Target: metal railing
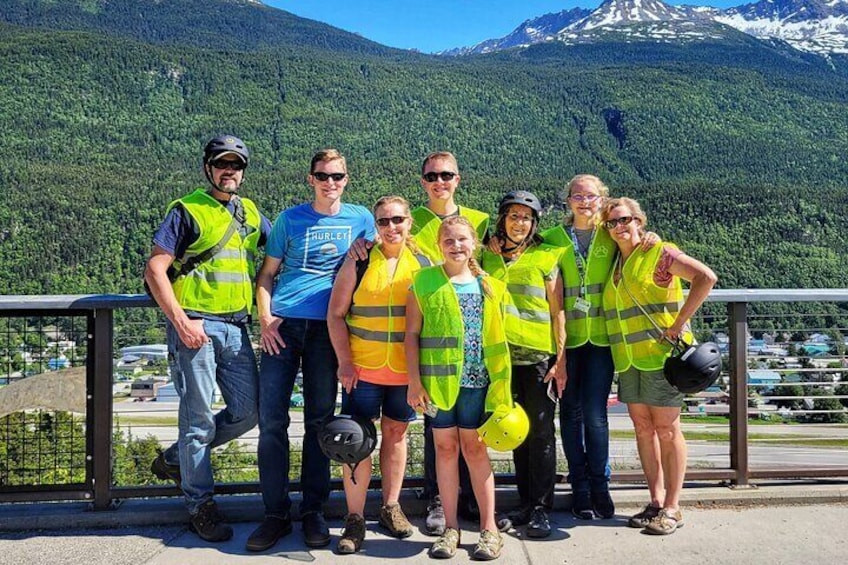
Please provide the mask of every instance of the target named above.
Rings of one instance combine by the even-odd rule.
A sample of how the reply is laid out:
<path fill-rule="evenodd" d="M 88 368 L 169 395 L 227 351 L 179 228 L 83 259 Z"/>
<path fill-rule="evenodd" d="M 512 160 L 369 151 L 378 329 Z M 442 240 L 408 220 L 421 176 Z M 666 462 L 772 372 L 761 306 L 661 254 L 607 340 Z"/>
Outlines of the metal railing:
<path fill-rule="evenodd" d="M 24 368 L 15 372 L 18 378 L 27 378 L 33 364 L 53 370 L 60 365 L 72 367 L 85 362 L 84 453 L 59 457 L 54 454 L 55 472 L 42 473 L 42 478 L 28 483 L 4 481 L 3 457 L 9 458 L 7 446 L 0 446 L 0 503 L 51 500 L 90 500 L 95 509 L 108 509 L 116 499 L 150 496 L 168 496 L 180 494 L 173 486 L 145 485 L 118 486 L 113 483 L 113 440 L 115 429 L 113 393 L 115 346 L 115 315 L 134 309 L 156 307 L 145 295 L 0 296 L 0 321 L 6 324 L 5 344 L 0 339 L 0 361 L 6 362 L 6 371 L 0 370 L 0 386 L 10 381 L 13 365 Z M 726 324 L 723 315 L 702 314 L 696 322 L 699 332 L 723 330 L 728 334 L 727 397 L 729 417 L 727 428 L 729 464 L 725 467 L 688 467 L 686 480 L 724 481 L 733 486 L 744 486 L 756 478 L 799 478 L 848 477 L 848 465 L 764 465 L 750 466 L 749 417 L 757 408 L 748 408 L 753 398 L 748 392 L 759 387 L 748 383 L 749 361 L 756 362 L 756 356 L 748 356 L 749 333 L 761 331 L 756 325 L 763 319 L 749 312 L 752 303 L 833 303 L 839 308 L 836 318 L 848 319 L 848 290 L 837 289 L 793 290 L 759 290 L 715 290 L 708 300 L 712 303 L 726 303 Z M 12 343 L 22 340 L 20 333 L 44 335 L 44 326 L 54 325 L 80 329 L 84 325 L 84 336 L 76 336 L 76 345 L 86 353 L 62 362 L 48 355 L 48 359 L 23 359 Z M 50 427 L 49 433 L 56 435 L 54 418 L 39 416 L 35 419 L 19 418 L 16 424 L 24 430 Z M 216 491 L 223 493 L 258 492 L 258 482 L 218 484 Z M 621 482 L 644 482 L 641 470 L 615 468 L 611 480 Z M 85 473 L 75 473 L 57 466 L 74 466 L 66 461 L 80 460 Z M 0 432 L 6 426 L 6 437 L 15 432 L 8 416 L 0 419 Z M 829 370 L 845 374 L 845 354 L 834 358 L 843 364 Z M 407 477 L 405 486 L 420 486 L 421 477 Z M 499 483 L 515 482 L 510 474 L 498 475 Z M 846 395 L 826 394 L 817 397 L 841 400 Z M 801 410 L 797 414 L 823 412 L 815 409 Z M 833 324 L 826 329 L 838 331 L 845 329 Z M 57 332 L 57 342 L 60 335 L 67 339 L 67 331 Z M 14 328 L 11 320 L 24 320 Z M 699 402 L 704 399 L 694 398 L 686 401 Z M 57 344 L 52 353 L 60 352 Z M 23 341 L 34 341 L 31 335 Z M 63 480 L 50 480 L 61 475 Z"/>

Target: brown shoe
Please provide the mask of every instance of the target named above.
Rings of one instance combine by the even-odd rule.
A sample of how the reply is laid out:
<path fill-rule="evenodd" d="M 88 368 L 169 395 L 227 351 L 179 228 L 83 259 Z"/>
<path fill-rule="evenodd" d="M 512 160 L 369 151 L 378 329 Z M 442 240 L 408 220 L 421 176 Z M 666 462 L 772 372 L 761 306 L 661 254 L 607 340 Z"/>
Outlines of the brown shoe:
<path fill-rule="evenodd" d="M 364 518 L 356 514 L 348 514 L 345 519 L 345 526 L 337 546 L 337 553 L 342 554 L 352 554 L 359 551 L 364 540 L 366 529 Z"/>
<path fill-rule="evenodd" d="M 652 505 L 648 503 L 642 511 L 630 517 L 627 525 L 632 528 L 644 528 L 660 513 L 660 508 Z"/>
<path fill-rule="evenodd" d="M 500 533 L 487 530 L 481 531 L 479 540 L 472 554 L 472 558 L 476 560 L 493 560 L 499 558 L 503 545 L 503 539 Z"/>
<path fill-rule="evenodd" d="M 454 528 L 447 527 L 443 535 L 435 541 L 430 550 L 430 556 L 434 558 L 441 559 L 452 558 L 455 554 L 460 541 L 460 531 Z"/>
<path fill-rule="evenodd" d="M 392 536 L 403 539 L 413 535 L 413 528 L 398 503 L 381 506 L 379 517 L 379 522 L 383 527 L 387 529 Z"/>
<path fill-rule="evenodd" d="M 656 517 L 650 521 L 643 531 L 645 533 L 655 535 L 667 535 L 671 534 L 684 525 L 682 514 L 679 509 L 674 511 L 662 508 Z"/>

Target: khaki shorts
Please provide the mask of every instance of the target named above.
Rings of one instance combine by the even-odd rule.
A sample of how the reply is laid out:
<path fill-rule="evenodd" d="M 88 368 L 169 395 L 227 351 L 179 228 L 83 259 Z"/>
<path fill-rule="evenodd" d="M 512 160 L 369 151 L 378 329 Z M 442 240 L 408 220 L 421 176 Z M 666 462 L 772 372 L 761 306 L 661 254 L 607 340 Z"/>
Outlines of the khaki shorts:
<path fill-rule="evenodd" d="M 649 406 L 664 407 L 681 407 L 685 396 L 667 382 L 662 370 L 654 371 L 641 371 L 631 366 L 626 371 L 618 374 L 618 397 L 620 401 L 628 404 L 635 403 L 645 404 Z"/>

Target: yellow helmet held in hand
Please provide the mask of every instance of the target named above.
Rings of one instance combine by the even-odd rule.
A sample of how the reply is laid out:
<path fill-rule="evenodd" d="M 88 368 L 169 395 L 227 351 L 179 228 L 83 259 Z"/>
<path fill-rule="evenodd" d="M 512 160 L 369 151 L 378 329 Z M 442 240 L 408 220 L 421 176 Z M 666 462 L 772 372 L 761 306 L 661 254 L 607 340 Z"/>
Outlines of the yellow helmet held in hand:
<path fill-rule="evenodd" d="M 486 445 L 495 450 L 504 452 L 514 450 L 523 443 L 529 433 L 529 420 L 527 414 L 517 402 L 511 407 L 505 404 L 499 405 L 487 420 L 476 430 Z"/>

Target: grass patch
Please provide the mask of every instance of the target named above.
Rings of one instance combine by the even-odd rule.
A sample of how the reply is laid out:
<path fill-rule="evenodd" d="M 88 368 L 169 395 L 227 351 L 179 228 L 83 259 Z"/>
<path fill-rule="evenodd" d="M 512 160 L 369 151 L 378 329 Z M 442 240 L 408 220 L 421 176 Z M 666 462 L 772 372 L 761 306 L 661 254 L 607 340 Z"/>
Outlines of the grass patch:
<path fill-rule="evenodd" d="M 115 424 L 121 426 L 171 426 L 176 427 L 178 424 L 178 420 L 177 416 L 150 416 L 138 415 L 136 416 L 119 416 L 115 417 Z"/>

